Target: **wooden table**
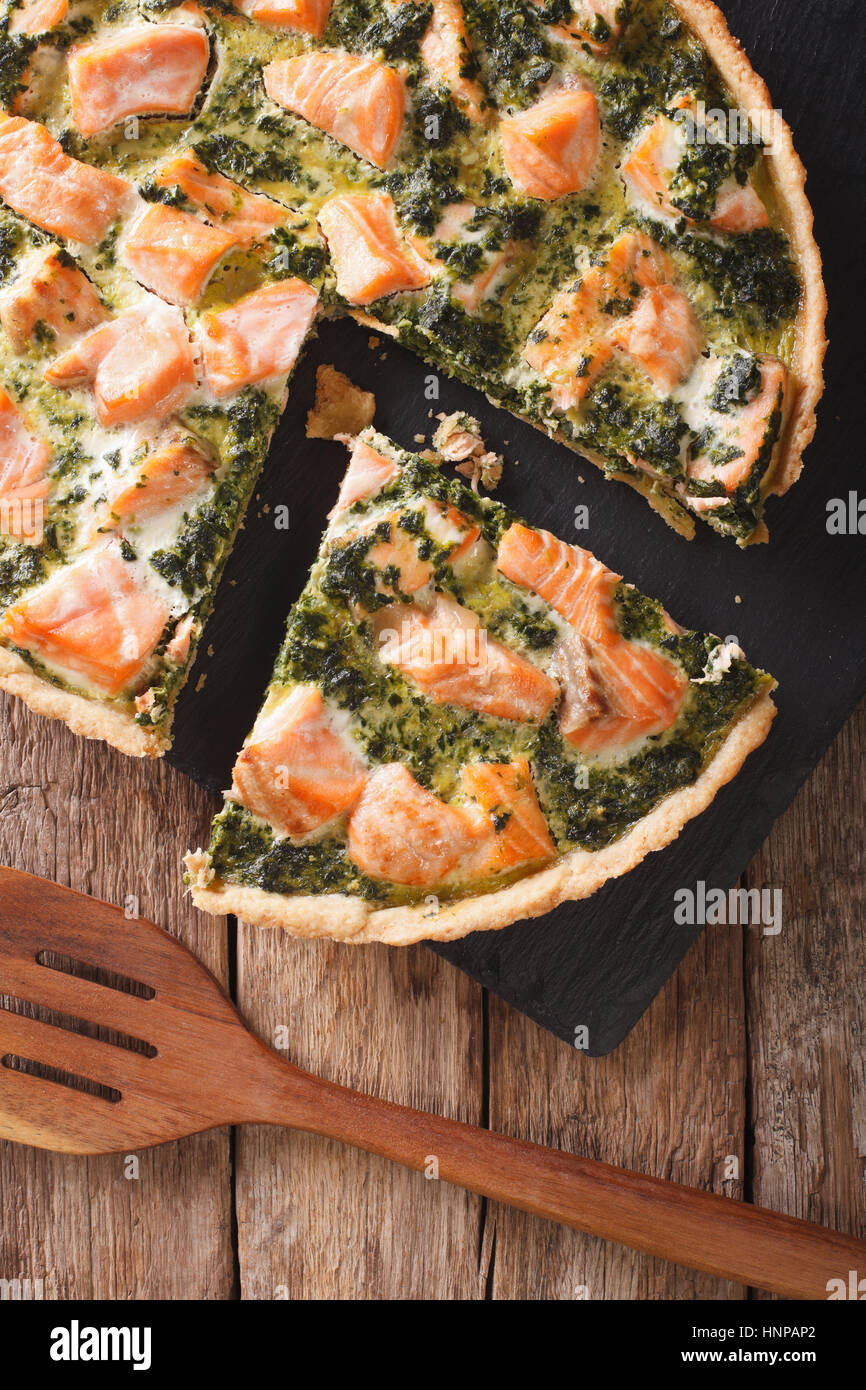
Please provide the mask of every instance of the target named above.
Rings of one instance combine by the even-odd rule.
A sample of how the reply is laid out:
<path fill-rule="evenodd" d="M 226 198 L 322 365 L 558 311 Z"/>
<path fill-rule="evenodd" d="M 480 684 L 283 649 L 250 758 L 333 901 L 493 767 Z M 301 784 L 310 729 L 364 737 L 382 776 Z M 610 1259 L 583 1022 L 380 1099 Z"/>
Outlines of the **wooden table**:
<path fill-rule="evenodd" d="M 301 1064 L 354 1087 L 545 1143 L 749 1200 L 866 1236 L 866 1002 L 864 998 L 866 863 L 862 753 L 866 740 L 866 708 L 855 716 L 748 870 L 745 885 L 784 889 L 784 926 L 778 937 L 733 927 L 708 928 L 637 1028 L 614 1055 L 587 1059 L 501 1003 L 421 946 L 404 951 L 302 942 L 238 926 L 202 916 L 185 901 L 178 865 L 185 848 L 204 843 L 215 801 L 168 766 L 133 762 L 29 715 L 18 703 L 0 696 L 0 861 L 136 909 L 179 935 L 227 982 L 252 1026 Z M 739 1299 L 765 1296 L 542 1222 L 320 1140 L 271 1129 L 212 1133 L 130 1158 L 74 1159 L 0 1144 L 0 1276 L 46 1298 L 311 1299 Z"/>

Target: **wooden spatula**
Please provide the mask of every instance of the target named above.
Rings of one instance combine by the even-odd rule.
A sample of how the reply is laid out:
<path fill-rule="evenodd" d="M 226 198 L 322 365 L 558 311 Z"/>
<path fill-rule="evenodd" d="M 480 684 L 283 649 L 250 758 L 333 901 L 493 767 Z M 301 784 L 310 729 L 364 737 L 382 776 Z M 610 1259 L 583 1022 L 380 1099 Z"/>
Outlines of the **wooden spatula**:
<path fill-rule="evenodd" d="M 402 1107 L 322 1080 L 293 1066 L 251 1034 L 214 978 L 180 942 L 149 922 L 127 920 L 120 909 L 37 878 L 0 866 L 0 1084 L 0 1138 L 78 1154 L 128 1152 L 221 1125 L 249 1122 L 284 1125 L 336 1139 L 423 1171 L 435 1156 L 440 1178 L 507 1204 L 696 1269 L 795 1298 L 827 1298 L 827 1281 L 866 1269 L 866 1242 L 725 1198 Z"/>

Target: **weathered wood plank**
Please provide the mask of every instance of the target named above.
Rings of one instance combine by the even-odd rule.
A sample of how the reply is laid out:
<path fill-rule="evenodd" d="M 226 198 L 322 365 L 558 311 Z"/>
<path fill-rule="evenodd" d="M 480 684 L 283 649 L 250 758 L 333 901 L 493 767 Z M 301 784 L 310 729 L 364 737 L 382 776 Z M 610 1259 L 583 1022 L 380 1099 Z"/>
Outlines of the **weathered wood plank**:
<path fill-rule="evenodd" d="M 466 1299 L 484 1295 L 477 1273 L 481 1202 L 474 1196 L 322 1139 L 252 1126 L 238 1132 L 236 1192 L 242 1297 L 260 1299 Z M 380 947 L 355 948 L 323 942 L 305 942 L 240 925 L 238 943 L 238 997 L 243 1012 L 263 1039 L 281 1044 L 291 1061 L 339 1082 L 407 1104 L 478 1123 L 482 1104 L 481 990 L 423 947 L 394 952 Z"/>
<path fill-rule="evenodd" d="M 228 1132 L 216 1132 L 139 1155 L 139 1178 L 126 1178 L 123 1156 L 85 1159 L 43 1153 L 0 1143 L 0 1278 L 40 1280 L 45 1298 L 225 1298 L 231 1295 L 233 1279 Z M 18 703 L 0 695 L 0 861 L 122 905 L 137 897 L 140 912 L 180 936 L 219 978 L 227 978 L 226 923 L 205 918 L 189 906 L 181 884 L 180 857 L 189 845 L 202 842 L 214 802 L 169 766 L 126 759 L 101 746 L 76 739 L 66 729 L 31 715 Z"/>
<path fill-rule="evenodd" d="M 737 929 L 721 927 L 707 929 L 630 1037 L 609 1057 L 594 1060 L 560 1042 L 499 1001 L 490 1001 L 491 1127 L 629 1168 L 735 1196 L 742 1194 L 745 1081 L 741 934 Z M 491 1291 L 495 1299 L 722 1299 L 743 1297 L 743 1288 L 502 1208 L 490 1208 L 489 1221 L 495 1225 Z M 724 1181 L 728 1155 L 739 1161 L 739 1181 Z"/>
<path fill-rule="evenodd" d="M 783 890 L 783 927 L 778 937 L 749 933 L 746 966 L 747 1019 L 751 1050 L 749 1106 L 754 1135 L 752 1191 L 755 1202 L 861 1236 L 866 1235 L 866 835 L 866 788 L 862 774 L 866 732 L 866 705 L 846 727 L 792 808 L 782 817 L 748 874 L 749 886 Z"/>

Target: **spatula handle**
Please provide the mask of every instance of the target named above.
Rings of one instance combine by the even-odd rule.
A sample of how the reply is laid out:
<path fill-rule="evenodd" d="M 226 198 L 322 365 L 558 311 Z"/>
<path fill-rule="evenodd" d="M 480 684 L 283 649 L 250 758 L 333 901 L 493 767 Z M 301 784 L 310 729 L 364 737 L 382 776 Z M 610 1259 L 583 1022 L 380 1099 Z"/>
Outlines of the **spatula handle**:
<path fill-rule="evenodd" d="M 271 1113 L 266 1122 L 283 1123 L 336 1139 L 517 1208 L 697 1270 L 793 1298 L 827 1299 L 829 1280 L 848 1280 L 851 1269 L 866 1274 L 866 1242 L 813 1224 L 720 1196 L 399 1106 L 288 1069 L 284 1114 Z"/>

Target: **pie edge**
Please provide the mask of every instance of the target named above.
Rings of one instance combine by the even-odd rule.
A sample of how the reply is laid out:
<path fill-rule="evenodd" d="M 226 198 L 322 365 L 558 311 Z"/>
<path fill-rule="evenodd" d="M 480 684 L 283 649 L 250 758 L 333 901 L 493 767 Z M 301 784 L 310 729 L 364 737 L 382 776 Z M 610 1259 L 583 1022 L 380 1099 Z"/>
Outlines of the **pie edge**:
<path fill-rule="evenodd" d="M 352 945 L 374 943 L 405 946 L 422 941 L 454 941 L 474 931 L 501 929 L 516 922 L 545 915 L 560 904 L 588 897 L 610 880 L 631 872 L 649 853 L 662 849 L 675 840 L 686 824 L 709 807 L 719 790 L 736 776 L 748 755 L 764 743 L 777 710 L 770 694 L 775 685 L 761 694 L 735 722 L 712 759 L 693 784 L 671 794 L 616 842 L 599 851 L 572 850 L 553 865 L 540 869 L 503 889 L 463 899 L 432 911 L 427 903 L 378 910 L 362 900 L 339 894 L 320 894 L 291 897 L 248 886 L 215 881 L 207 850 L 190 851 L 184 859 L 194 905 L 212 915 L 231 914 L 255 926 L 284 929 L 297 937 L 336 939 Z"/>
<path fill-rule="evenodd" d="M 132 713 L 115 705 L 62 689 L 39 675 L 19 655 L 7 648 L 0 647 L 0 688 L 19 699 L 36 714 L 65 723 L 74 733 L 89 739 L 103 741 L 128 756 L 158 758 L 170 747 L 169 729 L 148 729 L 137 724 Z"/>

